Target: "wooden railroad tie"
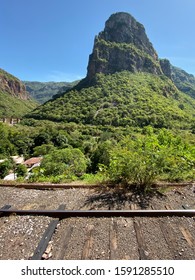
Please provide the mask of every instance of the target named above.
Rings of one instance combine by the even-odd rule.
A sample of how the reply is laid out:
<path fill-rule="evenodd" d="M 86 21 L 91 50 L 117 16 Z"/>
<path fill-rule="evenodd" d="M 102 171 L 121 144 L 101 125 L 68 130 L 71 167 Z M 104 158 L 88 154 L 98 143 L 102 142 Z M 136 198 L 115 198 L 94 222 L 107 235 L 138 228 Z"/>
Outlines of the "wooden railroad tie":
<path fill-rule="evenodd" d="M 52 220 L 49 225 L 42 237 L 32 257 L 31 256 L 31 260 L 41 260 L 44 253 L 55 230 L 59 222 L 59 218 L 55 218 L 57 219 Z M 62 210 L 66 208 L 65 207 L 64 205 L 60 205 L 58 209 L 58 210 Z"/>
<path fill-rule="evenodd" d="M 0 208 L 0 217 L 4 215 L 4 211 L 3 213 L 1 210 L 6 210 L 11 208 L 11 205 L 5 205 L 1 208 Z"/>

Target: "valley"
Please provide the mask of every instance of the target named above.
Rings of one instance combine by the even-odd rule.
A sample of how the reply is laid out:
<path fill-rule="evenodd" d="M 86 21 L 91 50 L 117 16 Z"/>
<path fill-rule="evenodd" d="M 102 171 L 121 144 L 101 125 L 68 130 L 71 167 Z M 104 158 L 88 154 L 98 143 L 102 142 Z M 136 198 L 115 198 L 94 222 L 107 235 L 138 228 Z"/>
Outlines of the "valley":
<path fill-rule="evenodd" d="M 82 80 L 70 83 L 63 82 L 59 83 L 23 82 L 1 69 L 1 95 L 5 94 L 0 104 L 0 111 L 2 119 L 8 117 L 21 119 L 20 123 L 16 124 L 12 127 L 0 122 L 0 131 L 2 136 L 0 140 L 0 160 L 1 180 L 13 170 L 18 176 L 18 181 L 43 182 L 50 182 L 55 183 L 75 181 L 92 182 L 110 182 L 125 186 L 130 184 L 144 189 L 150 189 L 151 185 L 157 181 L 180 182 L 194 180 L 195 172 L 195 123 L 195 77 L 174 66 L 166 59 L 160 59 L 146 33 L 144 26 L 128 13 L 114 13 L 106 22 L 104 30 L 95 36 L 93 49 L 89 57 L 86 77 Z M 26 159 L 39 156 L 43 159 L 39 166 L 29 170 L 22 166 L 16 166 L 10 157 L 21 154 Z"/>

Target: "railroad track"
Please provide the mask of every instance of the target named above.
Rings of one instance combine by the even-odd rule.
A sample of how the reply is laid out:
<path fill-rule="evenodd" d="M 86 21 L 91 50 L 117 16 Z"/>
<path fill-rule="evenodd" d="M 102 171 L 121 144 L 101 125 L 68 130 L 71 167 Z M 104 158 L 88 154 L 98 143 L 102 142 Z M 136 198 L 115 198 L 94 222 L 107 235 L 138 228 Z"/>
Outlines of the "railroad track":
<path fill-rule="evenodd" d="M 0 187 L 6 187 L 20 188 L 33 189 L 58 189 L 56 188 L 64 189 L 68 189 L 75 188 L 79 189 L 84 188 L 84 189 L 95 188 L 99 188 L 103 185 L 99 184 L 81 184 L 72 183 L 74 184 L 63 183 L 65 184 L 61 183 L 57 184 L 58 183 L 16 183 L 18 182 L 12 183 L 4 182 L 0 182 Z M 154 188 L 163 187 L 181 187 L 194 186 L 195 184 L 195 182 L 191 181 L 193 182 L 179 183 L 169 183 L 165 182 L 161 183 L 157 183 L 153 185 Z"/>
<path fill-rule="evenodd" d="M 9 223 L 9 219 L 13 219 L 17 216 L 18 222 L 25 216 L 32 221 L 35 217 L 40 216 L 44 219 L 48 218 L 48 225 L 44 227 L 33 245 L 34 250 L 29 253 L 27 259 L 89 259 L 140 259 L 144 260 L 151 259 L 195 259 L 195 230 L 194 222 L 195 210 L 191 209 L 185 209 L 174 210 L 167 206 L 165 210 L 158 210 L 154 209 L 146 210 L 138 210 L 132 205 L 131 210 L 66 210 L 64 205 L 60 205 L 57 210 L 24 210 L 14 209 L 9 205 L 5 205 L 0 210 L 0 217 Z M 34 236 L 32 231 L 28 242 L 34 242 Z"/>

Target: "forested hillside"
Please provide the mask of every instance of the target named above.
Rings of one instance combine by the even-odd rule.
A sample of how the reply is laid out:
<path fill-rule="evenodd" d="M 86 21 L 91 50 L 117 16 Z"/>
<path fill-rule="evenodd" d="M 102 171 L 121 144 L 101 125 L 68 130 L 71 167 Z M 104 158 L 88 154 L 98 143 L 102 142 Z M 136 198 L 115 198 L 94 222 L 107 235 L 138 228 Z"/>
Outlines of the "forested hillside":
<path fill-rule="evenodd" d="M 192 97 L 195 98 L 195 77 L 191 74 L 189 74 L 185 71 L 177 67 L 172 66 L 171 69 L 172 74 L 171 75 L 173 81 L 178 88 L 178 89 Z"/>
<path fill-rule="evenodd" d="M 36 100 L 37 102 L 41 104 L 44 103 L 53 97 L 54 95 L 62 93 L 71 88 L 77 84 L 77 81 L 73 82 L 46 82 L 24 81 L 23 83 L 25 84 L 26 88 L 26 89 L 32 98 Z"/>
<path fill-rule="evenodd" d="M 53 101 L 49 101 L 45 105 L 38 108 L 28 115 L 29 117 L 39 119 L 46 119 L 54 121 L 73 122 L 78 123 L 100 125 L 127 126 L 137 126 L 142 127 L 147 125 L 151 125 L 155 127 L 177 128 L 190 128 L 193 122 L 195 107 L 195 100 L 186 95 L 178 90 L 174 84 L 165 76 L 159 76 L 146 73 L 131 73 L 126 71 L 110 75 L 97 74 L 94 82 L 94 86 L 83 88 L 80 90 L 74 90 L 70 91 Z"/>

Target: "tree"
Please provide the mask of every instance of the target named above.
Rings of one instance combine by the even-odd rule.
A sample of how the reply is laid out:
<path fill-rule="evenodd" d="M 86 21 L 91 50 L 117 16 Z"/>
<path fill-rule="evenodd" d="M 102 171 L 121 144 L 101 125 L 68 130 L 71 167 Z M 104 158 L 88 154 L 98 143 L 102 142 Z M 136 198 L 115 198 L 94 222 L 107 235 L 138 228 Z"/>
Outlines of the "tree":
<path fill-rule="evenodd" d="M 109 140 L 105 140 L 107 141 L 100 143 L 94 152 L 91 158 L 91 168 L 92 172 L 94 172 L 98 171 L 98 168 L 99 164 L 104 164 L 102 165 L 108 166 L 110 162 L 110 151 L 112 150 L 113 146 L 113 142 Z"/>
<path fill-rule="evenodd" d="M 80 176 L 86 171 L 87 165 L 87 160 L 84 155 L 79 149 L 75 148 L 67 148 L 63 149 L 52 151 L 47 155 L 43 158 L 43 160 L 40 167 L 44 169 L 44 175 L 48 176 L 51 175 L 55 176 L 60 175 L 72 176 L 73 175 Z"/>
<path fill-rule="evenodd" d="M 15 172 L 16 171 L 17 178 L 18 177 L 24 177 L 27 173 L 27 168 L 24 164 L 21 164 L 17 165 Z"/>
<path fill-rule="evenodd" d="M 13 162 L 12 164 L 11 160 L 6 160 L 1 163 L 0 164 L 0 178 L 2 179 L 10 173 L 8 172 L 12 169 L 13 165 Z"/>
<path fill-rule="evenodd" d="M 36 156 L 41 156 L 49 154 L 51 151 L 55 149 L 55 147 L 51 144 L 44 144 L 40 146 L 36 146 L 34 149 L 34 151 L 33 155 Z"/>

